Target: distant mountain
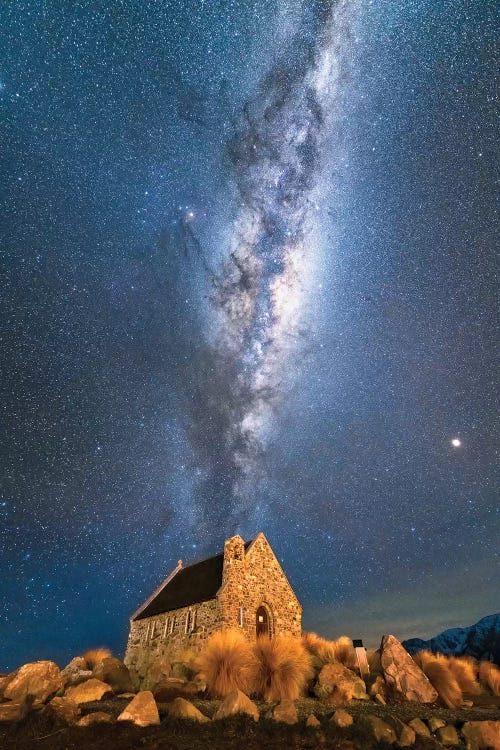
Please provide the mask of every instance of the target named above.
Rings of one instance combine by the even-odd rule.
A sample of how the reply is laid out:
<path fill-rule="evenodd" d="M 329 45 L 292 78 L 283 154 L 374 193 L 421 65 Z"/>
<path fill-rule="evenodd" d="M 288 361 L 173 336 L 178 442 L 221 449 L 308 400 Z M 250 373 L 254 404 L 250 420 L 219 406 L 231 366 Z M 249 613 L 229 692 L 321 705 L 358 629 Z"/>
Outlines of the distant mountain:
<path fill-rule="evenodd" d="M 480 660 L 491 660 L 500 666 L 500 612 L 483 618 L 478 622 L 470 627 L 449 629 L 437 636 L 426 641 L 418 638 L 413 638 L 402 642 L 405 648 L 411 655 L 423 649 L 429 650 L 434 653 L 440 653 L 448 655 L 468 655 Z"/>

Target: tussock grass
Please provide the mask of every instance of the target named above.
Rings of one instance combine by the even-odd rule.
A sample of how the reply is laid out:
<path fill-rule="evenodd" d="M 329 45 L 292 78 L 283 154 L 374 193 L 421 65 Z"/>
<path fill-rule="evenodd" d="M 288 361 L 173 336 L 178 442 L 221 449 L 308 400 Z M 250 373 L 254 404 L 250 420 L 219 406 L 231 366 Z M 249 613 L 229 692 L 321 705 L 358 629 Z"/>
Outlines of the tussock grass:
<path fill-rule="evenodd" d="M 414 660 L 418 664 L 437 692 L 442 703 L 449 708 L 456 708 L 461 705 L 463 698 L 462 691 L 458 682 L 454 674 L 450 668 L 447 657 L 439 654 L 433 654 L 429 651 L 423 650 L 414 655 Z"/>
<path fill-rule="evenodd" d="M 307 651 L 319 660 L 322 665 L 333 662 L 338 662 L 351 669 L 357 669 L 356 656 L 351 639 L 346 636 L 341 636 L 338 640 L 331 641 L 323 638 L 314 633 L 303 632 L 302 637 L 302 641 Z"/>
<path fill-rule="evenodd" d="M 464 657 L 449 657 L 448 662 L 449 668 L 456 679 L 460 687 L 463 692 L 478 695 L 481 693 L 481 688 L 477 678 L 477 665 L 472 657 L 462 656 Z"/>
<path fill-rule="evenodd" d="M 481 662 L 479 666 L 479 677 L 482 683 L 490 689 L 495 696 L 500 696 L 500 668 L 491 662 Z"/>
<path fill-rule="evenodd" d="M 258 639 L 254 647 L 254 653 L 258 664 L 254 684 L 254 691 L 267 702 L 287 700 L 297 700 L 301 694 L 307 682 L 313 675 L 310 656 L 303 641 L 290 635 L 282 634 L 271 640 L 265 637 Z"/>
<path fill-rule="evenodd" d="M 83 658 L 86 660 L 88 669 L 93 670 L 96 666 L 98 664 L 105 659 L 112 656 L 111 652 L 108 648 L 104 647 L 100 647 L 88 650 L 83 654 Z"/>
<path fill-rule="evenodd" d="M 239 689 L 248 694 L 252 689 L 257 668 L 256 661 L 251 646 L 239 630 L 230 629 L 216 632 L 211 635 L 200 655 L 196 660 L 196 669 L 204 675 L 208 689 L 214 696 L 225 697 L 235 689 Z"/>

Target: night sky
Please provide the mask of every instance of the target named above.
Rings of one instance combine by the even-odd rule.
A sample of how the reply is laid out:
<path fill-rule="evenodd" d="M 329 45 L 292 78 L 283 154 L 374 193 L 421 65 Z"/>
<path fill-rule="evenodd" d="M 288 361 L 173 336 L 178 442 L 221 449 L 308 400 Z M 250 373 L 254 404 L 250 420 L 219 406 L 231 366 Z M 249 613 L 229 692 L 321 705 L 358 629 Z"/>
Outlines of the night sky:
<path fill-rule="evenodd" d="M 130 615 L 176 564 L 218 552 L 229 535 L 265 532 L 304 607 L 303 625 L 326 636 L 351 635 L 376 646 L 382 633 L 425 637 L 499 611 L 498 394 L 496 218 L 495 2 L 490 0 L 232 0 L 6 0 L 0 7 L 0 440 L 0 671 L 43 657 L 64 663 L 90 646 L 107 645 L 122 655 Z"/>

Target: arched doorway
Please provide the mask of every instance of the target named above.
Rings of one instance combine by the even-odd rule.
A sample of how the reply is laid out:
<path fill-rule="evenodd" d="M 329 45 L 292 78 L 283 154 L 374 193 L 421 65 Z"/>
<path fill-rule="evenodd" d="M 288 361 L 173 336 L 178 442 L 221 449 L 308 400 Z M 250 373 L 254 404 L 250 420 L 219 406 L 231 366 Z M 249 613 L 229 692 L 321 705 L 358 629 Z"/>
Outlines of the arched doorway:
<path fill-rule="evenodd" d="M 271 632 L 269 614 L 267 610 L 264 606 L 260 606 L 257 610 L 256 615 L 256 637 L 271 637 Z"/>

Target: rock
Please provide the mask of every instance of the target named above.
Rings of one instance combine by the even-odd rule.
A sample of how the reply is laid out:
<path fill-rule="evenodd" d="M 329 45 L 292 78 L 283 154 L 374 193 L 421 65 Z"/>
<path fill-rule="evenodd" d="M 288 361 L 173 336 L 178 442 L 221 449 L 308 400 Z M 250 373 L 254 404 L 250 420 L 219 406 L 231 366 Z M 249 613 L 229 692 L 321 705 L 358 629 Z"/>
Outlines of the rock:
<path fill-rule="evenodd" d="M 172 717 L 186 719 L 199 722 L 207 722 L 211 720 L 199 711 L 191 702 L 181 697 L 177 697 L 172 702 L 167 705 L 167 713 Z"/>
<path fill-rule="evenodd" d="M 405 724 L 401 730 L 397 743 L 398 746 L 402 748 L 406 747 L 410 747 L 414 745 L 416 741 L 416 734 L 415 730 L 411 727 Z"/>
<path fill-rule="evenodd" d="M 158 709 L 153 695 L 151 691 L 140 691 L 121 713 L 118 717 L 117 721 L 130 721 L 139 726 L 147 726 L 160 724 Z"/>
<path fill-rule="evenodd" d="M 94 724 L 107 723 L 113 723 L 113 718 L 110 714 L 100 711 L 87 714 L 77 721 L 77 726 L 86 727 Z"/>
<path fill-rule="evenodd" d="M 354 720 L 350 713 L 343 709 L 339 708 L 334 713 L 331 719 L 338 727 L 342 728 L 346 728 L 352 725 Z"/>
<path fill-rule="evenodd" d="M 422 671 L 395 637 L 391 635 L 387 635 L 382 638 L 381 647 L 381 664 L 386 682 L 390 690 L 395 694 L 409 701 L 425 703 L 432 703 L 437 700 L 438 694 Z"/>
<path fill-rule="evenodd" d="M 68 688 L 66 692 L 66 697 L 70 698 L 78 704 L 101 700 L 104 697 L 110 696 L 113 691 L 109 685 L 95 678 L 92 678 L 73 687 Z"/>
<path fill-rule="evenodd" d="M 77 722 L 81 712 L 77 703 L 69 697 L 54 697 L 45 707 L 44 712 L 56 719 L 69 725 Z"/>
<path fill-rule="evenodd" d="M 369 691 L 369 695 L 375 698 L 377 694 L 383 697 L 384 699 L 387 698 L 387 686 L 384 679 L 381 675 L 377 675 L 375 680 L 370 687 Z"/>
<path fill-rule="evenodd" d="M 296 706 L 294 701 L 290 700 L 283 700 L 273 710 L 272 718 L 276 721 L 288 724 L 296 724 L 298 721 L 298 715 Z"/>
<path fill-rule="evenodd" d="M 454 726 L 450 725 L 446 725 L 437 729 L 436 737 L 441 744 L 446 747 L 455 746 L 460 745 L 460 741 L 456 730 Z"/>
<path fill-rule="evenodd" d="M 472 708 L 474 704 L 472 700 L 463 700 L 462 703 L 462 707 L 465 708 Z"/>
<path fill-rule="evenodd" d="M 328 699 L 328 702 L 338 705 L 342 705 L 353 699 L 368 700 L 364 681 L 353 672 L 340 663 L 329 663 L 324 665 L 319 674 L 317 683 L 314 689 L 315 694 L 320 698 L 324 699 Z"/>
<path fill-rule="evenodd" d="M 471 721 L 464 724 L 462 728 L 462 734 L 466 741 L 466 746 L 467 750 L 500 750 L 500 721 Z"/>
<path fill-rule="evenodd" d="M 377 693 L 374 697 L 375 702 L 379 704 L 380 705 L 384 706 L 386 705 L 386 701 L 384 697 L 380 694 Z"/>
<path fill-rule="evenodd" d="M 377 742 L 385 741 L 389 744 L 394 744 L 397 740 L 396 731 L 376 715 L 367 716 L 367 720 L 371 728 L 372 735 Z"/>
<path fill-rule="evenodd" d="M 203 673 L 198 673 L 193 676 L 192 684 L 197 687 L 199 693 L 204 693 L 207 689 L 206 678 Z"/>
<path fill-rule="evenodd" d="M 309 727 L 316 728 L 320 726 L 320 722 L 314 714 L 310 714 L 307 719 L 306 722 L 306 726 Z"/>
<path fill-rule="evenodd" d="M 252 717 L 255 721 L 259 721 L 259 712 L 255 703 L 248 698 L 242 691 L 236 689 L 229 693 L 224 700 L 215 714 L 214 719 L 221 719 L 238 713 L 246 714 Z"/>
<path fill-rule="evenodd" d="M 179 697 L 187 699 L 193 698 L 194 696 L 198 695 L 199 691 L 198 685 L 194 683 L 190 683 L 184 680 L 177 678 L 165 678 L 153 689 L 153 693 L 157 702 L 170 702 Z"/>
<path fill-rule="evenodd" d="M 442 719 L 438 717 L 431 717 L 431 718 L 427 720 L 427 724 L 431 732 L 435 732 L 440 728 L 446 726 L 446 722 Z"/>
<path fill-rule="evenodd" d="M 18 722 L 24 719 L 30 710 L 33 703 L 33 696 L 27 696 L 26 698 L 20 701 L 11 701 L 4 703 L 0 703 L 0 723 L 13 723 Z"/>
<path fill-rule="evenodd" d="M 88 669 L 86 658 L 79 656 L 73 658 L 66 667 L 62 670 L 61 674 L 63 678 L 66 687 L 75 685 L 92 677 L 92 671 Z"/>
<path fill-rule="evenodd" d="M 4 698 L 18 702 L 22 702 L 30 694 L 34 699 L 33 705 L 38 706 L 46 702 L 50 697 L 54 695 L 63 688 L 63 679 L 58 666 L 54 662 L 48 661 L 39 661 L 23 665 L 17 672 L 14 678 L 9 683 L 4 691 Z"/>
<path fill-rule="evenodd" d="M 125 692 L 117 695 L 117 698 L 124 699 L 129 699 L 129 700 L 135 697 L 135 693 L 133 692 Z"/>
<path fill-rule="evenodd" d="M 128 670 L 124 663 L 115 657 L 106 657 L 95 666 L 92 673 L 94 677 L 111 686 L 115 693 L 132 692 L 134 689 L 130 675 Z"/>
<path fill-rule="evenodd" d="M 420 718 L 415 718 L 408 722 L 408 725 L 413 728 L 417 735 L 424 737 L 431 737 L 431 732 L 427 726 Z"/>
<path fill-rule="evenodd" d="M 17 671 L 9 674 L 4 675 L 0 676 L 0 701 L 3 697 L 4 691 L 17 674 Z"/>

